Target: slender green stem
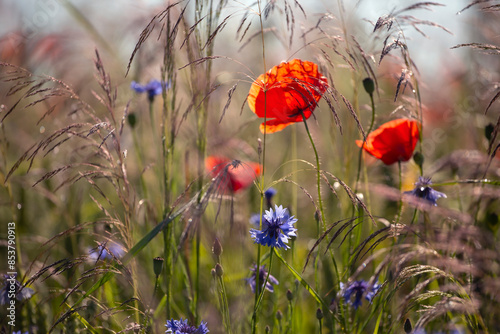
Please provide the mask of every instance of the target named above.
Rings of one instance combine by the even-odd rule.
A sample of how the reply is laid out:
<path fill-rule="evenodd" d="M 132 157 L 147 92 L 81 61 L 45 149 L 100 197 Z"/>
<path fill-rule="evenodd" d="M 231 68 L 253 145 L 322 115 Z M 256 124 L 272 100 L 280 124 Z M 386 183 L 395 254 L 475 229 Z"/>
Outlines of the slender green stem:
<path fill-rule="evenodd" d="M 403 203 L 402 198 L 401 198 L 398 203 L 398 213 L 396 217 L 395 224 L 398 224 L 400 220 L 402 212 L 403 207 Z M 402 170 L 401 161 L 398 161 L 399 179 L 399 184 L 398 188 L 401 194 L 402 188 Z"/>
<path fill-rule="evenodd" d="M 265 171 L 266 143 L 267 128 L 264 127 L 263 135 L 262 152 L 261 163 L 263 172 L 260 181 L 261 198 L 260 203 L 260 209 L 259 214 L 260 220 L 259 225 L 262 230 L 262 218 L 264 203 L 264 193 L 263 191 L 265 182 L 264 175 Z M 259 0 L 257 2 L 259 16 L 262 46 L 262 52 L 264 72 L 265 73 L 267 68 L 266 64 L 265 47 L 264 30 L 262 16 L 261 5 L 261 1 Z M 252 334 L 256 333 L 257 324 L 258 320 L 258 289 L 256 289 L 254 300 L 254 309 L 252 317 Z M 256 287 L 260 287 L 260 262 L 261 246 L 259 243 L 257 247 L 256 274 Z M 267 119 L 267 89 L 264 89 L 264 125 Z"/>
<path fill-rule="evenodd" d="M 307 124 L 306 118 L 302 110 L 301 113 L 307 134 L 312 146 L 314 153 L 316 161 L 317 177 L 318 202 L 320 213 L 320 217 L 318 220 L 318 225 L 320 219 L 323 224 L 323 230 L 326 231 L 326 224 L 324 220 L 324 215 L 322 198 L 321 193 L 321 171 L 320 166 L 319 155 Z"/>
<path fill-rule="evenodd" d="M 365 146 L 366 140 L 366 135 L 364 139 L 363 138 L 363 143 L 359 151 L 358 167 L 356 180 L 355 185 L 355 193 L 359 192 L 358 191 L 358 185 L 360 177 L 362 158 L 363 147 Z M 367 136 L 372 131 L 374 123 L 375 117 L 375 106 L 374 102 L 373 93 L 369 94 L 371 102 L 372 115 L 371 120 L 370 126 L 366 134 Z M 367 180 L 364 181 L 367 182 Z"/>
<path fill-rule="evenodd" d="M 271 272 L 272 266 L 273 252 L 274 254 L 273 248 L 275 247 L 271 247 L 269 257 L 269 265 L 268 272 L 264 281 L 262 285 L 256 285 L 256 291 L 258 291 L 258 300 L 255 306 L 256 310 L 254 312 L 255 314 L 258 309 L 259 308 L 263 298 L 264 293 L 266 289 L 265 288 L 269 278 Z M 256 278 L 260 276 L 260 272 L 256 272 Z"/>
<path fill-rule="evenodd" d="M 224 276 L 217 272 L 217 267 L 223 268 L 220 264 L 220 256 L 217 256 L 216 274 L 218 283 L 219 296 L 221 311 L 226 333 L 231 334 L 231 328 L 228 303 L 226 289 L 223 277 Z"/>

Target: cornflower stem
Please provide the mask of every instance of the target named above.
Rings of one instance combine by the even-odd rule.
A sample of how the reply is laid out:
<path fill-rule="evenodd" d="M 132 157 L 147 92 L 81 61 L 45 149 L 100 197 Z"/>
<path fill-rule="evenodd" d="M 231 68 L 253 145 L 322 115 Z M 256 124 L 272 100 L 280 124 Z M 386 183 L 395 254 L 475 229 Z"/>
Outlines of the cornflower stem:
<path fill-rule="evenodd" d="M 260 202 L 260 220 L 259 225 L 262 230 L 262 218 L 264 202 L 264 191 L 263 191 L 265 182 L 264 175 L 265 169 L 266 137 L 268 128 L 264 127 L 262 149 L 262 176 L 260 180 L 261 199 Z M 262 1 L 258 0 L 257 3 L 258 9 L 258 13 L 260 25 L 262 47 L 262 51 L 264 74 L 267 68 L 266 64 L 265 47 L 264 30 L 262 17 L 261 2 Z M 258 320 L 258 304 L 259 298 L 258 289 L 256 288 L 254 299 L 254 309 L 252 317 L 252 334 L 256 333 L 257 324 Z M 259 243 L 257 246 L 256 275 L 256 286 L 259 287 L 260 285 L 259 272 L 260 274 L 260 262 L 261 246 Z M 265 89 L 264 94 L 264 125 L 267 119 L 267 95 Z"/>
<path fill-rule="evenodd" d="M 165 261 L 164 271 L 165 273 L 165 281 L 166 313 L 166 318 L 169 319 L 171 318 L 171 298 L 172 292 L 171 294 L 172 280 L 172 253 L 171 248 L 172 250 L 173 228 L 173 224 L 169 224 L 166 229 L 163 230 L 164 246 L 164 254 L 163 254 Z"/>
<path fill-rule="evenodd" d="M 272 262 L 274 250 L 273 251 L 274 247 L 271 247 L 269 257 L 269 267 L 268 272 L 264 281 L 262 285 L 256 285 L 256 291 L 258 291 L 258 300 L 255 306 L 254 314 L 256 313 L 262 301 L 265 290 L 266 285 L 268 281 L 271 272 L 272 266 Z M 257 283 L 257 279 L 260 275 L 260 271 L 256 271 L 256 281 Z"/>

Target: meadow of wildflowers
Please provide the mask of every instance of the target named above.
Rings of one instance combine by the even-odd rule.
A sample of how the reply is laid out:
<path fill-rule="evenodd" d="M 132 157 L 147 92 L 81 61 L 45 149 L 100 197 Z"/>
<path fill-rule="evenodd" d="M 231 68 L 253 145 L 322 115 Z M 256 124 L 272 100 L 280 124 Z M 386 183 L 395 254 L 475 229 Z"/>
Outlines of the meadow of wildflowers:
<path fill-rule="evenodd" d="M 295 0 L 237 1 L 226 0 L 89 2 L 64 0 L 33 0 L 32 7 L 9 1 L 0 3 L 0 17 L 5 23 L 0 31 L 0 258 L 0 333 L 467 333 L 500 333 L 500 152 L 500 4 L 499 0 L 422 2 L 404 0 L 391 4 L 366 0 L 308 1 Z"/>

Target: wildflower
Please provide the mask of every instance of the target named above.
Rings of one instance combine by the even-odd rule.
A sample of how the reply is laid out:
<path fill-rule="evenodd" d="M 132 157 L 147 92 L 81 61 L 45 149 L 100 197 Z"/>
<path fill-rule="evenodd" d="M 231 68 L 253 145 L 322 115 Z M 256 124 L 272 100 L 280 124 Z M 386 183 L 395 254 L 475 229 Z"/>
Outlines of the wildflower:
<path fill-rule="evenodd" d="M 27 299 L 31 298 L 34 293 L 33 289 L 25 287 L 18 281 L 16 279 L 17 274 L 12 275 L 4 275 L 4 285 L 0 291 L 0 305 L 9 305 L 10 301 L 13 294 L 18 301 L 28 300 Z"/>
<path fill-rule="evenodd" d="M 218 187 L 221 192 L 229 191 L 233 193 L 246 188 L 252 184 L 254 180 L 261 172 L 261 165 L 253 162 L 247 162 L 243 163 L 238 160 L 231 161 L 225 157 L 209 156 L 205 161 L 206 168 L 218 182 Z"/>
<path fill-rule="evenodd" d="M 149 101 L 153 101 L 155 96 L 161 94 L 163 90 L 162 84 L 160 81 L 153 79 L 148 83 L 144 85 L 142 85 L 134 81 L 132 81 L 131 85 L 131 89 L 132 89 L 138 93 L 142 93 L 147 92 Z M 165 84 L 165 88 L 169 88 L 169 84 Z"/>
<path fill-rule="evenodd" d="M 256 283 L 256 265 L 252 265 L 254 266 L 250 269 L 252 272 L 252 276 L 251 274 L 250 278 L 246 278 L 245 281 L 249 284 L 251 289 L 253 293 L 255 293 Z M 266 282 L 265 289 L 270 292 L 274 292 L 274 288 L 273 285 L 279 285 L 279 281 L 273 276 L 269 274 L 268 281 Z M 261 290 L 264 284 L 265 280 L 268 275 L 268 273 L 264 266 L 260 266 L 259 275 L 259 279 L 260 287 L 259 291 Z"/>
<path fill-rule="evenodd" d="M 356 140 L 356 144 L 375 157 L 381 160 L 384 164 L 389 165 L 399 161 L 407 161 L 411 158 L 419 137 L 419 124 L 417 121 L 406 119 L 396 119 L 384 124 L 367 136 L 364 145 L 362 140 Z"/>
<path fill-rule="evenodd" d="M 89 252 L 89 257 L 92 261 L 96 262 L 99 260 L 111 260 L 115 258 L 121 258 L 125 253 L 124 249 L 119 244 L 113 242 L 106 244 L 107 243 L 100 244 L 95 248 L 91 249 Z"/>
<path fill-rule="evenodd" d="M 201 322 L 199 327 L 193 326 L 188 325 L 187 319 L 183 320 L 182 318 L 179 320 L 173 320 L 175 319 L 167 320 L 166 326 L 167 328 L 166 333 L 179 334 L 205 334 L 209 332 L 209 331 L 206 325 L 208 323 L 201 321 Z"/>
<path fill-rule="evenodd" d="M 256 228 L 260 228 L 260 215 L 256 213 L 254 214 L 252 214 L 249 220 L 250 224 L 254 226 Z M 262 221 L 266 220 L 263 217 Z M 261 216 L 264 217 L 264 215 Z"/>
<path fill-rule="evenodd" d="M 327 79 L 318 70 L 318 66 L 314 63 L 297 59 L 288 62 L 284 62 L 274 67 L 266 73 L 261 75 L 253 82 L 248 95 L 248 103 L 251 110 L 259 117 L 269 119 L 264 123 L 260 127 L 261 132 L 273 133 L 281 130 L 287 126 L 296 122 L 300 122 L 310 117 L 316 107 L 319 100 L 328 87 Z"/>
<path fill-rule="evenodd" d="M 264 197 L 265 197 L 268 208 L 271 208 L 272 206 L 272 201 L 271 203 L 272 198 L 276 195 L 277 191 L 277 190 L 271 187 L 264 192 Z"/>
<path fill-rule="evenodd" d="M 369 283 L 363 280 L 359 280 L 350 283 L 346 285 L 340 282 L 340 289 L 341 287 L 340 295 L 344 298 L 346 303 L 352 304 L 356 310 L 362 303 L 363 296 L 367 301 L 371 302 L 373 298 L 380 288 L 380 285 L 376 283 L 370 287 Z M 354 294 L 354 302 L 352 298 Z"/>
<path fill-rule="evenodd" d="M 286 209 L 281 206 L 275 205 L 275 212 L 272 208 L 266 211 L 263 216 L 262 225 L 262 230 L 251 229 L 250 232 L 251 236 L 255 239 L 254 243 L 258 243 L 262 245 L 273 247 L 288 249 L 289 247 L 287 244 L 289 239 L 293 236 L 296 236 L 296 228 L 293 227 L 293 224 L 298 221 L 292 216 L 290 217 Z"/>
<path fill-rule="evenodd" d="M 425 200 L 431 202 L 435 206 L 437 206 L 437 199 L 442 197 L 447 198 L 446 194 L 442 193 L 431 188 L 430 186 L 432 183 L 430 178 L 420 176 L 418 180 L 415 184 L 415 188 L 413 190 L 404 192 L 404 194 L 408 194 Z"/>

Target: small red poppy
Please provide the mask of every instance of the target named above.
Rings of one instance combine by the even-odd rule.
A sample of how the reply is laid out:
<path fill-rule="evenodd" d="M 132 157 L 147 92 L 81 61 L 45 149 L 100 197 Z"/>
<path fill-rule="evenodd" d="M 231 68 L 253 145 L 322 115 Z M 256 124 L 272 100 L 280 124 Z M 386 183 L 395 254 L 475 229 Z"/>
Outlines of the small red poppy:
<path fill-rule="evenodd" d="M 270 119 L 263 123 L 260 127 L 261 132 L 273 133 L 281 130 L 292 123 L 303 121 L 302 112 L 306 119 L 309 118 L 316 107 L 319 100 L 328 87 L 327 78 L 322 75 L 318 70 L 318 66 L 314 63 L 297 59 L 288 62 L 284 62 L 274 67 L 266 73 L 259 76 L 253 83 L 250 89 L 248 97 L 248 103 L 250 108 L 258 117 Z"/>
<path fill-rule="evenodd" d="M 417 121 L 406 119 L 395 119 L 384 124 L 367 136 L 364 146 L 362 140 L 356 140 L 356 144 L 375 157 L 381 160 L 384 164 L 389 165 L 399 161 L 408 161 L 412 156 L 414 150 L 419 139 L 419 124 Z"/>
<path fill-rule="evenodd" d="M 216 156 L 208 156 L 205 161 L 205 166 L 208 171 L 211 172 L 212 177 L 219 183 L 218 188 L 222 193 L 229 191 L 233 193 L 246 188 L 251 185 L 257 176 L 260 175 L 262 169 L 260 164 L 252 162 L 242 162 L 238 160 L 230 160 L 224 157 Z"/>

